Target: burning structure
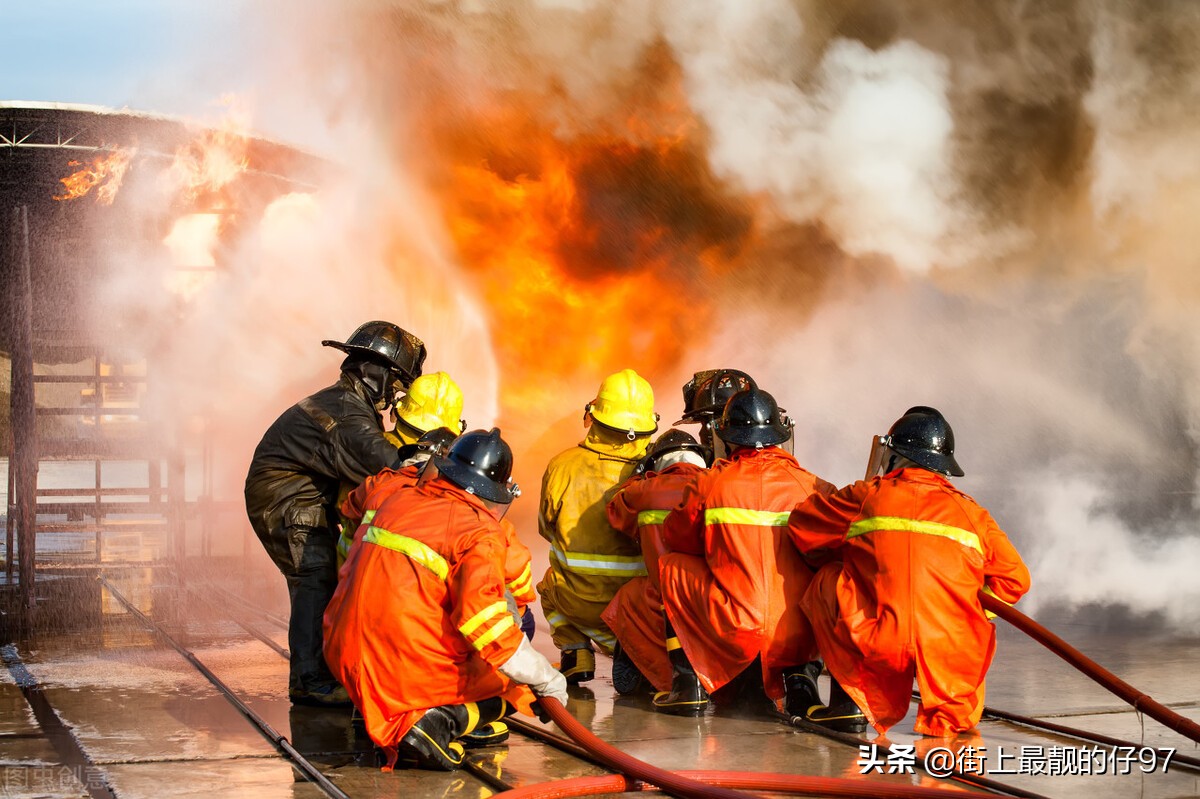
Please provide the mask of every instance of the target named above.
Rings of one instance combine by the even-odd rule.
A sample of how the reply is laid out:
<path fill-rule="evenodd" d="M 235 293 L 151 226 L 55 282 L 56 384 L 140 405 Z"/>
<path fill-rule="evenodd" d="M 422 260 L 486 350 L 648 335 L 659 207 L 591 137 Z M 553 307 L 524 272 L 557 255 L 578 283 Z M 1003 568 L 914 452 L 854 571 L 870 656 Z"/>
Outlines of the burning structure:
<path fill-rule="evenodd" d="M 230 130 L 203 129 L 164 117 L 83 106 L 0 103 L 0 291 L 5 303 L 1 340 L 4 404 L 0 417 L 8 466 L 5 572 L 22 614 L 36 607 L 35 574 L 128 560 L 146 563 L 212 550 L 212 532 L 224 510 L 211 494 L 213 455 L 204 418 L 179 413 L 164 385 L 164 361 L 172 355 L 164 335 L 177 328 L 196 292 L 228 268 L 221 244 L 281 196 L 313 183 L 325 167 L 320 160 L 281 145 Z M 74 464 L 72 468 L 47 469 L 47 462 Z M 134 291 L 113 292 L 121 284 L 133 286 Z"/>

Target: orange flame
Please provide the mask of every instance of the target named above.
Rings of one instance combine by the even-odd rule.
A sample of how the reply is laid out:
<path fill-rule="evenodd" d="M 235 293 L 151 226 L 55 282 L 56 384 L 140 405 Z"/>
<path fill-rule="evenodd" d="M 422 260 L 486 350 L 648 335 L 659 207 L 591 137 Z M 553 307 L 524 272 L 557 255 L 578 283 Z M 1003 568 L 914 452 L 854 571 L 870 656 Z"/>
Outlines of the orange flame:
<path fill-rule="evenodd" d="M 667 86 L 640 99 L 634 112 L 577 134 L 563 133 L 555 120 L 541 119 L 534 100 L 505 98 L 505 104 L 474 115 L 448 114 L 452 122 L 437 126 L 438 110 L 426 109 L 438 128 L 430 145 L 446 152 L 440 173 L 434 176 L 437 200 L 462 264 L 473 275 L 486 301 L 502 374 L 522 376 L 519 398 L 504 386 L 505 404 L 562 412 L 592 397 L 562 397 L 562 389 L 592 391 L 609 372 L 632 366 L 649 379 L 684 371 L 679 364 L 689 350 L 703 343 L 714 313 L 713 283 L 731 271 L 752 235 L 751 202 L 726 191 L 710 173 L 700 140 L 702 134 L 671 80 Z M 675 412 L 666 399 L 664 415 Z"/>
<path fill-rule="evenodd" d="M 225 191 L 247 169 L 249 162 L 247 152 L 249 141 L 246 136 L 231 130 L 207 130 L 177 151 L 167 174 L 167 181 L 185 202 L 207 206 L 208 210 L 227 209 L 231 204 Z"/>
<path fill-rule="evenodd" d="M 63 194 L 53 196 L 58 201 L 78 199 L 89 193 L 93 188 L 97 188 L 96 201 L 104 205 L 111 205 L 122 182 L 136 149 L 126 149 L 117 147 L 111 154 L 94 158 L 90 164 L 59 180 L 65 187 Z M 68 166 L 81 166 L 81 161 L 69 161 Z"/>
<path fill-rule="evenodd" d="M 206 130 L 176 151 L 174 159 L 163 175 L 163 180 L 172 198 L 172 205 L 179 205 L 192 211 L 176 218 L 163 242 L 170 254 L 175 270 L 167 275 L 165 282 L 168 290 L 189 301 L 213 282 L 217 273 L 214 252 L 219 246 L 223 235 L 236 221 L 238 210 L 235 189 L 238 178 L 247 170 L 249 163 L 248 151 L 250 139 L 227 120 L 221 128 Z"/>

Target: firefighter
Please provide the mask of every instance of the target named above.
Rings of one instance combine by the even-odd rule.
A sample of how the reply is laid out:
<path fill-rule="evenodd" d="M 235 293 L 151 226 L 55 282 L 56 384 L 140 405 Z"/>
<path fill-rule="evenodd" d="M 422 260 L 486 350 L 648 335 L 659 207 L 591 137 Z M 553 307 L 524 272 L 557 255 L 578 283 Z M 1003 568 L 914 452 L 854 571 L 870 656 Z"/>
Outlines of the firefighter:
<path fill-rule="evenodd" d="M 369 512 L 373 516 L 373 510 L 366 505 L 367 496 L 380 497 L 386 495 L 381 484 L 385 481 L 391 482 L 387 493 L 404 485 L 415 485 L 428 461 L 433 457 L 444 454 L 457 436 L 449 429 L 442 427 L 426 432 L 416 443 L 403 445 L 399 450 L 402 460 L 397 470 L 387 469 L 369 478 L 347 496 L 341 507 L 343 529 L 338 544 L 338 565 L 340 570 L 364 518 Z M 532 579 L 532 553 L 520 539 L 515 527 L 505 518 L 500 520 L 508 541 L 508 555 L 506 561 L 506 588 L 516 605 L 521 621 L 522 631 L 532 640 L 534 632 L 534 622 L 531 606 L 537 598 Z"/>
<path fill-rule="evenodd" d="M 422 375 L 414 380 L 402 398 L 398 398 L 393 408 L 394 428 L 384 435 L 398 448 L 414 444 L 427 432 L 442 427 L 452 430 L 456 435 L 466 429 L 466 422 L 461 418 L 464 402 L 461 390 L 447 373 L 441 371 Z"/>
<path fill-rule="evenodd" d="M 728 400 L 737 392 L 755 386 L 754 379 L 744 372 L 732 369 L 700 370 L 682 388 L 685 410 L 681 419 L 675 422 L 674 426 L 689 424 L 700 424 L 699 442 L 711 451 L 714 445 L 712 428 L 714 423 L 720 416 Z"/>
<path fill-rule="evenodd" d="M 289 699 L 294 703 L 322 706 L 350 706 L 346 691 L 335 682 L 322 656 L 322 615 L 337 583 L 338 496 L 342 484 L 355 485 L 381 469 L 398 465 L 398 449 L 385 439 L 380 410 L 391 406 L 397 387 L 407 387 L 421 372 L 427 349 L 418 338 L 390 322 L 374 321 L 361 325 L 344 343 L 328 340 L 321 343 L 346 352 L 339 381 L 290 407 L 268 428 L 255 450 L 245 482 L 246 509 L 253 529 L 286 580 L 291 604 L 288 638 L 290 652 Z"/>
<path fill-rule="evenodd" d="M 438 427 L 423 434 L 416 442 L 402 446 L 399 450 L 400 464 L 394 469 L 384 469 L 371 477 L 351 491 L 347 491 L 339 506 L 342 520 L 342 532 L 337 545 L 339 570 L 344 563 L 363 519 L 370 509 L 364 504 L 368 493 L 374 494 L 377 483 L 387 480 L 396 488 L 403 484 L 415 485 L 425 464 L 433 457 L 444 453 L 456 437 L 455 433 L 444 427 Z"/>
<path fill-rule="evenodd" d="M 718 460 L 685 489 L 680 506 L 666 517 L 663 540 L 670 551 L 660 558 L 659 567 L 672 678 L 670 689 L 658 692 L 652 702 L 659 711 L 679 715 L 701 715 L 709 705 L 709 694 L 725 686 L 757 662 L 756 673 L 747 672 L 747 678 L 755 682 L 761 677 L 766 701 L 783 698 L 785 681 L 806 670 L 819 672 L 811 629 L 798 604 L 811 576 L 811 570 L 786 538 L 787 513 L 810 494 L 833 490 L 833 486 L 799 466 L 794 457 L 781 447 L 792 438 L 792 427 L 770 393 L 754 386 L 732 395 L 714 426 Z M 805 698 L 788 697 L 788 704 L 804 703 L 816 696 L 815 678 L 797 683 Z"/>
<path fill-rule="evenodd" d="M 511 480 L 512 452 L 497 429 L 466 432 L 452 444 L 446 455 L 432 458 L 415 486 L 376 478 L 350 495 L 366 512 L 325 617 L 325 654 L 334 673 L 348 690 L 370 736 L 385 757 L 385 770 L 392 770 L 401 755 L 423 767 L 450 770 L 462 764 L 465 738 L 486 729 L 485 740 L 508 737 L 500 720 L 514 709 L 533 714 L 537 695 L 567 701 L 565 678 L 522 635 L 513 605 L 506 596 L 505 573 L 510 541 L 501 521 L 519 491 Z"/>
<path fill-rule="evenodd" d="M 659 558 L 666 552 L 662 537 L 662 527 L 667 514 L 680 503 L 684 490 L 711 462 L 711 451 L 685 431 L 670 429 L 654 442 L 638 474 L 628 480 L 606 506 L 610 526 L 639 542 L 648 575 L 631 579 L 620 588 L 602 615 L 602 619 L 614 633 L 618 641 L 613 660 L 612 673 L 614 689 L 621 695 L 634 694 L 647 681 L 658 690 L 669 690 L 672 673 L 667 651 L 658 565 Z"/>
<path fill-rule="evenodd" d="M 862 732 L 868 720 L 882 734 L 905 716 L 909 707 L 914 677 L 921 695 L 915 731 L 932 736 L 952 735 L 975 727 L 984 707 L 984 679 L 995 650 L 995 632 L 977 597 L 981 588 L 1012 604 L 1030 588 L 1030 572 L 988 512 L 951 484 L 948 477 L 964 475 L 955 459 L 953 430 L 938 410 L 920 405 L 905 412 L 875 444 L 867 478 L 829 495 L 814 495 L 792 512 L 788 525 L 790 537 L 809 560 L 821 565 L 802 602 L 832 678 L 830 702 L 804 713 L 810 721 L 843 731 Z"/>
<path fill-rule="evenodd" d="M 605 506 L 643 458 L 659 420 L 650 384 L 630 368 L 605 377 L 595 398 L 584 408 L 585 440 L 552 458 L 542 478 L 538 531 L 550 544 L 549 567 L 537 588 L 554 643 L 561 652 L 560 668 L 571 685 L 592 680 L 595 667 L 594 646 L 611 655 L 617 640 L 600 616 L 619 588 L 630 579 L 647 573 L 638 543 L 612 529 L 606 517 Z"/>

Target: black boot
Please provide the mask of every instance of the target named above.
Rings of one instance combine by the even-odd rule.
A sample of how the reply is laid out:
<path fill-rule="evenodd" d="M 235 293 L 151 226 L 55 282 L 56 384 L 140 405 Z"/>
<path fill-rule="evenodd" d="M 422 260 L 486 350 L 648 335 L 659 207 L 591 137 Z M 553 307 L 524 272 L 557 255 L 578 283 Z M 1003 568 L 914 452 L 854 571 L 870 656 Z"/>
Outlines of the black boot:
<path fill-rule="evenodd" d="M 809 711 L 822 705 L 819 693 L 817 680 L 822 670 L 822 661 L 810 661 L 802 666 L 795 666 L 784 669 L 783 678 L 785 691 L 784 710 L 790 716 L 805 717 Z"/>
<path fill-rule="evenodd" d="M 836 731 L 850 733 L 861 733 L 866 730 L 867 722 L 865 715 L 837 681 L 831 677 L 830 705 L 814 707 L 803 715 L 807 721 Z"/>
<path fill-rule="evenodd" d="M 506 742 L 510 736 L 509 728 L 503 721 L 493 721 L 482 724 L 473 731 L 460 737 L 459 741 L 468 749 L 473 749 L 496 745 Z"/>
<path fill-rule="evenodd" d="M 487 725 L 497 724 L 507 711 L 507 704 L 500 696 L 483 702 L 441 706 L 429 709 L 401 740 L 400 749 L 416 756 L 419 765 L 426 768 L 445 770 L 454 770 L 461 765 L 464 755 L 464 743 L 456 739 L 480 731 L 480 742 L 468 741 L 468 745 L 486 745 L 507 739 L 507 725 L 500 724 L 503 729 L 485 733 L 481 728 Z M 498 738 L 499 733 L 503 733 L 503 738 Z"/>
<path fill-rule="evenodd" d="M 660 691 L 654 695 L 652 702 L 657 711 L 669 714 L 684 716 L 698 716 L 703 714 L 709 706 L 709 697 L 682 649 L 668 620 L 666 627 L 668 653 L 673 671 L 672 685 L 670 691 Z"/>
<path fill-rule="evenodd" d="M 475 726 L 460 736 L 459 741 L 468 749 L 490 746 L 506 742 L 509 737 L 509 728 L 501 719 L 508 715 L 510 708 L 501 696 L 476 703 Z"/>
<path fill-rule="evenodd" d="M 614 649 L 612 669 L 612 681 L 614 689 L 620 696 L 629 696 L 638 692 L 645 683 L 645 678 L 629 656 L 618 642 Z"/>
<path fill-rule="evenodd" d="M 595 664 L 595 656 L 593 651 L 589 648 L 561 650 L 559 670 L 567 680 L 568 685 L 575 685 L 592 680 L 594 676 Z"/>
<path fill-rule="evenodd" d="M 447 705 L 429 709 L 404 736 L 398 747 L 401 752 L 414 756 L 421 767 L 448 771 L 456 769 L 461 765 L 465 753 L 463 745 L 455 739 L 465 731 L 468 719 L 468 712 L 465 705 Z"/>

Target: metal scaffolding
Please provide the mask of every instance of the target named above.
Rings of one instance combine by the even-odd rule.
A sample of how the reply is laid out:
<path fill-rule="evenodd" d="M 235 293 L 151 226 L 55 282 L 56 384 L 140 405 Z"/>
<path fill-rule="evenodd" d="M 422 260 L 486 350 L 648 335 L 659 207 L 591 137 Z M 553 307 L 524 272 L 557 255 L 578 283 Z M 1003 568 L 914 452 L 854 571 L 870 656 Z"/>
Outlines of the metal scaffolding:
<path fill-rule="evenodd" d="M 206 555 L 222 504 L 211 496 L 213 449 L 206 435 L 185 440 L 169 415 L 145 403 L 158 374 L 152 342 L 139 352 L 115 346 L 110 334 L 114 320 L 92 320 L 92 300 L 106 276 L 100 265 L 113 257 L 103 250 L 108 236 L 137 252 L 162 248 L 162 231 L 149 231 L 120 200 L 107 204 L 62 200 L 64 178 L 88 159 L 126 150 L 135 165 L 164 166 L 204 129 L 167 117 L 87 106 L 0 102 L 0 286 L 5 316 L 0 329 L 0 355 L 9 358 L 8 434 L 2 444 L 9 463 L 5 528 L 5 604 L 0 606 L 10 626 L 25 627 L 38 612 L 40 578 L 123 564 L 180 565 L 191 551 Z M 238 188 L 260 206 L 283 193 L 313 186 L 329 165 L 284 145 L 244 136 L 247 167 Z M 92 478 L 76 485 L 45 484 L 45 465 L 70 463 L 74 475 L 86 470 Z M 130 470 L 129 463 L 144 464 L 145 481 L 133 486 L 110 479 L 116 466 Z M 188 497 L 185 485 L 186 469 L 198 469 L 199 496 Z M 188 542 L 189 521 L 204 540 Z M 185 264 L 172 267 L 184 272 L 196 269 Z M 183 441 L 192 448 L 185 458 Z"/>

